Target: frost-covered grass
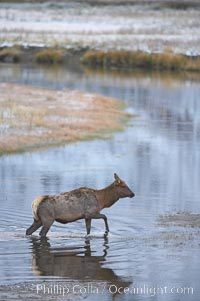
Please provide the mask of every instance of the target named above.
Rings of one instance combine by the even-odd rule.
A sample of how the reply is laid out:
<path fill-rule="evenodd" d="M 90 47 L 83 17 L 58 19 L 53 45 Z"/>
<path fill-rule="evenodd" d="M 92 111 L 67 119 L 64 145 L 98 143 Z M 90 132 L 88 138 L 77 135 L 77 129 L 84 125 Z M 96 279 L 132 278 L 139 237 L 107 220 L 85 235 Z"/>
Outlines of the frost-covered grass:
<path fill-rule="evenodd" d="M 120 102 L 114 99 L 95 94 L 90 94 L 85 92 L 73 91 L 56 91 L 31 87 L 15 84 L 6 84 L 2 83 L 0 86 L 0 154 L 28 150 L 26 149 L 52 146 L 97 137 L 102 137 L 109 132 L 122 129 L 126 120 L 131 115 L 123 111 Z"/>
<path fill-rule="evenodd" d="M 182 53 L 190 55 L 200 54 L 200 37 L 199 33 L 200 23 L 200 9 L 190 7 L 187 9 L 173 9 L 169 6 L 162 7 L 142 4 L 132 5 L 113 4 L 101 5 L 93 5 L 83 2 L 67 2 L 23 3 L 19 4 L 0 3 L 0 44 L 15 44 L 47 46 L 53 47 L 56 45 L 68 48 L 74 48 L 78 49 L 88 47 L 91 49 L 110 50 L 108 49 L 127 50 L 140 50 L 148 52 L 162 52 L 166 47 L 177 53 Z"/>

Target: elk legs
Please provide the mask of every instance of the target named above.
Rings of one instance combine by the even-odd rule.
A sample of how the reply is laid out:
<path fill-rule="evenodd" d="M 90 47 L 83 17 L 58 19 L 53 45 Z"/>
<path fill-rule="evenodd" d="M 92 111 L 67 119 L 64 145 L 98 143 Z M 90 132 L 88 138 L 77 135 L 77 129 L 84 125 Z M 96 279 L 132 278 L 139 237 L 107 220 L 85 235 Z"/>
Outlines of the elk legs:
<path fill-rule="evenodd" d="M 44 220 L 43 218 L 42 223 L 42 228 L 39 234 L 41 237 L 46 237 L 46 235 L 54 221 L 53 219 L 51 220 L 46 220 L 46 219 Z"/>
<path fill-rule="evenodd" d="M 105 234 L 103 235 L 107 236 L 109 231 L 109 227 L 108 225 L 107 218 L 104 214 L 100 214 L 99 212 L 99 214 L 92 216 L 89 218 L 85 219 L 86 223 L 87 235 L 91 234 L 90 233 L 91 225 L 91 219 L 103 219 L 105 224 L 105 229 L 106 227 Z"/>
<path fill-rule="evenodd" d="M 85 221 L 87 233 L 88 236 L 90 234 L 91 226 L 91 218 L 86 218 Z"/>
<path fill-rule="evenodd" d="M 42 223 L 39 219 L 39 221 L 34 220 L 33 224 L 27 229 L 26 234 L 26 235 L 30 235 L 34 232 L 40 227 L 41 227 Z"/>

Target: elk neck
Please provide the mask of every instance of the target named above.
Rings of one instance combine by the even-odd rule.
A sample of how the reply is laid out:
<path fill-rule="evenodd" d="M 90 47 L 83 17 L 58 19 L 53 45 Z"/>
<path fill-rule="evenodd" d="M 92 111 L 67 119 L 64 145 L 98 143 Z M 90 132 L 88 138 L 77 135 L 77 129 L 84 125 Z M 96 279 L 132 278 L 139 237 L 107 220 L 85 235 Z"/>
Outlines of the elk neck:
<path fill-rule="evenodd" d="M 119 196 L 117 194 L 116 189 L 114 183 L 112 183 L 112 184 L 103 189 L 99 190 L 96 190 L 95 193 L 97 199 L 100 205 L 101 209 L 112 206 L 115 202 L 119 200 Z"/>

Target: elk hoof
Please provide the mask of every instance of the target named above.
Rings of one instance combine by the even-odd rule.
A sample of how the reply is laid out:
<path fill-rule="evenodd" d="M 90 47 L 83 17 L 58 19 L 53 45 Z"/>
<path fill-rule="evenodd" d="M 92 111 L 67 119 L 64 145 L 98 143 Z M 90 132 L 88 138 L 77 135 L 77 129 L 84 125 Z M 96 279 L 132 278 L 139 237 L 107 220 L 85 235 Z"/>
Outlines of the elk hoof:
<path fill-rule="evenodd" d="M 108 231 L 106 230 L 104 234 L 104 237 L 107 237 L 108 235 Z"/>
<path fill-rule="evenodd" d="M 31 235 L 31 231 L 28 229 L 27 228 L 25 235 L 27 236 Z"/>
<path fill-rule="evenodd" d="M 85 236 L 86 241 L 87 240 L 91 238 L 91 236 L 92 235 L 88 234 L 86 235 Z"/>

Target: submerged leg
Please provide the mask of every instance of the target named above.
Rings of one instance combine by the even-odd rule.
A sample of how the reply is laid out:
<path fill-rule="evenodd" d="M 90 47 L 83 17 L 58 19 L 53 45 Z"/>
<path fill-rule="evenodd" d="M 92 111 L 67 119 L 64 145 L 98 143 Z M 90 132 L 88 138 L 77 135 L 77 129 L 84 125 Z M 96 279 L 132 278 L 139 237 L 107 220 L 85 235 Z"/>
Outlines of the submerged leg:
<path fill-rule="evenodd" d="M 30 235 L 34 232 L 40 227 L 41 227 L 42 223 L 40 220 L 36 221 L 35 219 L 33 223 L 26 231 L 26 235 Z"/>
<path fill-rule="evenodd" d="M 103 214 L 99 214 L 101 213 L 98 214 L 94 216 L 91 217 L 94 219 L 103 219 L 104 221 L 106 230 L 104 235 L 107 236 L 109 231 L 109 225 L 108 227 L 107 217 Z"/>
<path fill-rule="evenodd" d="M 55 220 L 51 220 L 51 221 L 42 222 L 42 228 L 39 234 L 41 237 L 46 237 L 46 235 L 54 221 Z"/>
<path fill-rule="evenodd" d="M 88 236 L 90 234 L 91 226 L 91 218 L 86 218 L 85 221 L 87 233 Z"/>
<path fill-rule="evenodd" d="M 46 235 L 50 228 L 50 226 L 43 226 L 39 234 L 41 237 L 46 237 Z"/>

